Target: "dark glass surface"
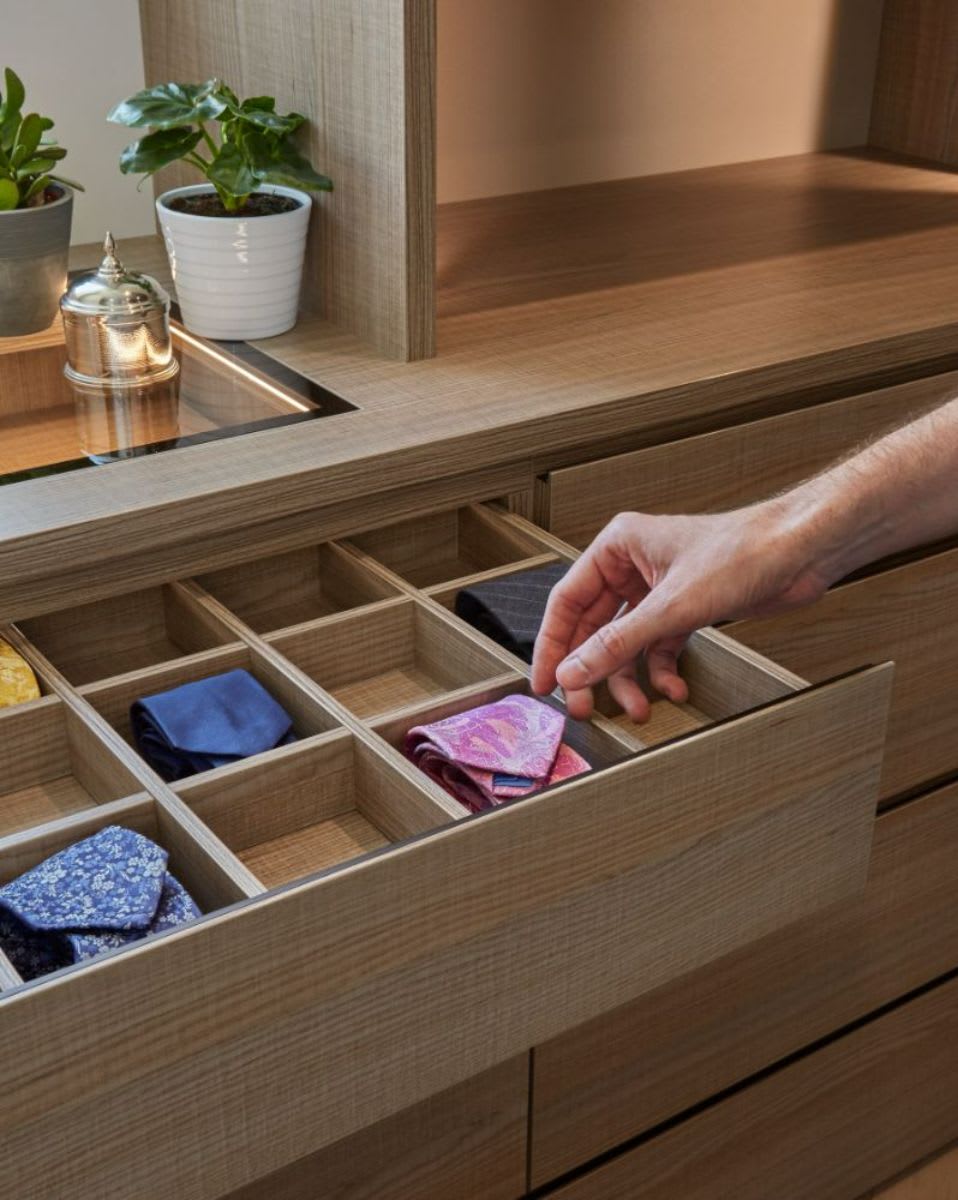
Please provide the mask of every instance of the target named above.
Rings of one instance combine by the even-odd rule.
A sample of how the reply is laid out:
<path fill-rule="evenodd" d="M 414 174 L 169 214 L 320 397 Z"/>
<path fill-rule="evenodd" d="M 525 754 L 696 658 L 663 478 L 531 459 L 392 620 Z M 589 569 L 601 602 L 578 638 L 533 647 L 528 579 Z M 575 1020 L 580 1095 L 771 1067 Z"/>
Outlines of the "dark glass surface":
<path fill-rule="evenodd" d="M 64 378 L 65 346 L 47 345 L 5 353 L 0 341 L 0 484 L 109 463 L 284 425 L 355 411 L 356 407 L 245 343 L 212 343 L 196 337 L 173 325 L 174 350 L 180 364 L 180 374 L 167 382 L 136 389 L 77 388 Z"/>

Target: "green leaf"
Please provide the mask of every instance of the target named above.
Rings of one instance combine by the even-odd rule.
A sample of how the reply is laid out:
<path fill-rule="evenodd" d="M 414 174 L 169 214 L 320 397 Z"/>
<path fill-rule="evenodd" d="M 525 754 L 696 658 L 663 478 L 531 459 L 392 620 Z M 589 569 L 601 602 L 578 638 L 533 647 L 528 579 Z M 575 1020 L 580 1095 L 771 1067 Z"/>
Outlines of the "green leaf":
<path fill-rule="evenodd" d="M 0 107 L 0 118 L 4 118 L 8 115 L 19 112 L 25 100 L 25 89 L 21 80 L 11 68 L 7 67 L 4 71 L 6 92 L 3 103 Z"/>
<path fill-rule="evenodd" d="M 315 191 L 334 189 L 332 182 L 328 177 L 317 172 L 305 157 L 300 154 L 290 145 L 285 143 L 278 146 L 268 167 L 260 173 L 263 181 Z"/>
<path fill-rule="evenodd" d="M 16 184 L 11 180 L 0 177 L 0 211 L 9 211 L 17 208 L 20 201 L 19 190 Z"/>
<path fill-rule="evenodd" d="M 48 162 L 58 161 L 65 157 L 67 153 L 65 148 L 55 145 L 45 145 L 41 144 L 35 154 L 34 158 L 44 160 Z"/>
<path fill-rule="evenodd" d="M 52 176 L 46 175 L 42 175 L 37 177 L 24 194 L 22 202 L 24 206 L 36 195 L 40 193 L 47 187 L 51 180 Z"/>
<path fill-rule="evenodd" d="M 11 164 L 16 167 L 33 156 L 39 146 L 43 130 L 42 120 L 37 113 L 30 113 L 22 119 L 17 135 L 15 148 L 11 157 Z"/>
<path fill-rule="evenodd" d="M 19 166 L 16 170 L 17 178 L 24 179 L 36 174 L 49 171 L 53 164 L 51 160 L 37 157 L 27 161 Z"/>
<path fill-rule="evenodd" d="M 65 185 L 77 191 L 85 192 L 85 187 L 78 182 L 58 174 L 50 174 L 47 178 Z"/>
<path fill-rule="evenodd" d="M 244 198 L 255 189 L 259 181 L 257 174 L 252 170 L 238 146 L 234 143 L 224 143 L 212 161 L 207 175 L 225 200 L 227 196 L 237 200 Z"/>
<path fill-rule="evenodd" d="M 219 96 L 226 101 L 227 106 L 238 107 L 239 103 L 238 97 L 232 89 L 223 83 L 219 81 L 216 91 Z"/>
<path fill-rule="evenodd" d="M 125 174 L 151 174 L 191 152 L 201 140 L 201 132 L 188 126 L 184 126 L 156 131 L 129 145 L 120 153 L 120 171 Z"/>
<path fill-rule="evenodd" d="M 248 98 L 241 103 L 240 107 L 243 112 L 256 111 L 267 111 L 271 112 L 275 110 L 275 98 L 270 96 L 259 96 Z"/>
<path fill-rule="evenodd" d="M 282 136 L 287 136 L 296 130 L 306 120 L 301 114 L 293 113 L 282 115 L 266 109 L 244 109 L 239 113 L 239 119 L 247 122 L 265 131 Z"/>
<path fill-rule="evenodd" d="M 170 82 L 139 92 L 115 106 L 108 115 L 108 121 L 133 127 L 150 126 L 161 130 L 170 129 L 194 122 L 216 119 L 227 107 L 227 101 L 215 92 L 219 81 L 211 80 L 203 84 L 187 85 Z"/>

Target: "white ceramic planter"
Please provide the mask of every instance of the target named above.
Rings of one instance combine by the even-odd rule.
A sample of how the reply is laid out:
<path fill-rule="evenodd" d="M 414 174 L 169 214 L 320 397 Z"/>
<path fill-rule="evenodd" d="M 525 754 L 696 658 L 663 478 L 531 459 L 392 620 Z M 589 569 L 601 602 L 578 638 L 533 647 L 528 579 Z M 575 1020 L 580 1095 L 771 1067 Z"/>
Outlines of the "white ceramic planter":
<path fill-rule="evenodd" d="M 162 194 L 155 202 L 160 226 L 165 241 L 183 320 L 189 330 L 212 339 L 237 340 L 270 337 L 290 329 L 296 321 L 311 202 L 309 194 L 282 186 L 263 185 L 258 191 L 282 195 L 298 200 L 298 207 L 288 212 L 258 217 L 207 217 L 178 212 L 167 207 L 173 197 L 213 192 L 211 186 L 203 184 L 173 189 Z"/>

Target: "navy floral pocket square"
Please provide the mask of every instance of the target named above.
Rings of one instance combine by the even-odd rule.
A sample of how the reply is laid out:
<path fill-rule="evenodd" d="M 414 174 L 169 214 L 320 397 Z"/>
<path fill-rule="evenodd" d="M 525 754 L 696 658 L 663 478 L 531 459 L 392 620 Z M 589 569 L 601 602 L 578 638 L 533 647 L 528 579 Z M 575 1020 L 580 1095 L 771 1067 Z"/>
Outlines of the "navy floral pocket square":
<path fill-rule="evenodd" d="M 109 826 L 58 853 L 0 888 L 0 946 L 24 979 L 30 979 L 164 930 L 174 928 L 198 917 L 201 912 L 181 884 L 167 870 L 168 853 L 146 837 L 120 826 Z"/>
<path fill-rule="evenodd" d="M 248 671 L 237 669 L 137 700 L 131 707 L 130 716 L 135 743 L 140 753 L 166 782 L 173 782 L 297 740 L 292 730 L 292 718 Z"/>

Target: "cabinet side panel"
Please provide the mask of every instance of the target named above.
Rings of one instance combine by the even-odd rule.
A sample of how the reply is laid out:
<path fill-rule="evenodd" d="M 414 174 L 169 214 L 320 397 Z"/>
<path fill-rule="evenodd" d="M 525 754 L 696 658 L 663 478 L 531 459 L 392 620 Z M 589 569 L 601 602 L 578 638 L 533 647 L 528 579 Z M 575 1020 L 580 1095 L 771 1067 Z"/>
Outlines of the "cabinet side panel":
<path fill-rule="evenodd" d="M 432 353 L 433 308 L 431 287 L 434 198 L 434 5 L 433 0 L 368 0 L 360 6 L 345 0 L 290 0 L 278 7 L 247 0 L 211 0 L 201 5 L 185 0 L 141 0 L 146 84 L 175 80 L 190 82 L 218 76 L 242 95 L 275 95 L 278 109 L 302 111 L 309 123 L 299 145 L 318 169 L 332 177 L 335 191 L 315 196 L 302 304 L 307 311 L 320 312 L 397 359 L 417 358 Z M 178 167 L 159 174 L 158 190 L 195 180 Z"/>

